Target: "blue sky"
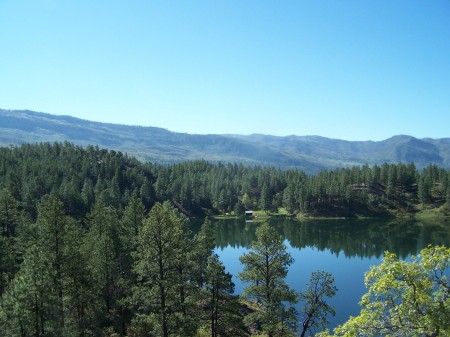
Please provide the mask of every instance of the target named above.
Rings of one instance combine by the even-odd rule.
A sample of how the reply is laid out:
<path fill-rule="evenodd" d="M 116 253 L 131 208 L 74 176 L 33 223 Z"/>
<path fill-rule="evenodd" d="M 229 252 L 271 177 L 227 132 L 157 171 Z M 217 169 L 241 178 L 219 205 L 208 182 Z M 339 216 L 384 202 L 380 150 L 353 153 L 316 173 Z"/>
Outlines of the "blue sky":
<path fill-rule="evenodd" d="M 26 109 L 105 122 L 162 127 L 174 131 L 193 133 L 220 133 L 290 135 L 314 135 L 351 140 L 382 140 L 398 134 L 435 138 L 450 137 L 450 1 L 446 0 L 311 1 L 219 0 L 199 1 L 0 0 L 0 109 Z"/>

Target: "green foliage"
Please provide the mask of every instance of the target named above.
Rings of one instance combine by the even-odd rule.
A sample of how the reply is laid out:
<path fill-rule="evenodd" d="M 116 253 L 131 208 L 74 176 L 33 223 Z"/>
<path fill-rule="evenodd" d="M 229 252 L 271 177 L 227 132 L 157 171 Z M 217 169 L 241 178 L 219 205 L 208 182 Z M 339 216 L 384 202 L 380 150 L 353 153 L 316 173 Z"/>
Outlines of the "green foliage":
<path fill-rule="evenodd" d="M 256 324 L 256 328 L 260 328 L 270 336 L 272 336 L 295 331 L 296 321 L 294 315 L 294 309 L 290 306 L 286 306 L 287 303 L 292 304 L 297 300 L 295 292 L 286 284 L 284 280 L 287 274 L 289 265 L 293 263 L 293 259 L 286 251 L 286 247 L 283 243 L 282 238 L 277 232 L 266 223 L 264 223 L 256 230 L 256 235 L 257 239 L 252 244 L 251 250 L 240 257 L 240 261 L 244 265 L 244 269 L 239 275 L 242 281 L 251 283 L 248 287 L 244 289 L 244 296 L 257 302 L 261 309 L 247 316 L 246 319 L 248 323 Z"/>
<path fill-rule="evenodd" d="M 231 274 L 225 272 L 225 268 L 219 260 L 218 256 L 214 254 L 208 258 L 205 276 L 206 277 L 205 288 L 208 311 L 208 315 L 207 319 L 211 337 L 224 336 L 246 336 L 246 330 L 243 324 L 242 315 L 239 310 L 239 305 L 237 297 L 232 296 L 234 289 L 234 285 Z"/>
<path fill-rule="evenodd" d="M 293 214 L 296 210 L 296 203 L 294 187 L 293 185 L 289 184 L 285 189 L 283 192 L 283 204 L 287 211 L 291 214 Z"/>
<path fill-rule="evenodd" d="M 0 321 L 12 336 L 22 336 L 26 335 L 41 336 L 76 336 L 93 330 L 96 323 L 91 320 L 93 303 L 95 302 L 95 296 L 89 296 L 91 287 L 84 257 L 80 254 L 83 237 L 82 230 L 78 223 L 64 214 L 63 203 L 53 197 L 49 196 L 41 201 L 38 210 L 38 218 L 35 226 L 36 240 L 27 248 L 19 271 L 9 285 L 1 304 L 2 308 Z"/>
<path fill-rule="evenodd" d="M 48 259 L 37 245 L 33 245 L 27 250 L 20 270 L 10 284 L 1 302 L 0 321 L 2 331 L 7 332 L 11 336 L 58 336 L 61 332 L 59 324 L 56 294 L 50 291 L 52 284 L 52 277 Z"/>
<path fill-rule="evenodd" d="M 134 270 L 137 276 L 137 285 L 134 291 L 134 299 L 138 314 L 134 322 L 135 326 L 149 325 L 153 334 L 164 336 L 183 335 L 196 330 L 195 322 L 191 319 L 192 315 L 192 300 L 194 296 L 194 290 L 187 281 L 189 274 L 187 259 L 191 250 L 186 224 L 186 219 L 168 202 L 155 204 L 139 233 L 138 240 L 138 248 L 135 254 L 135 265 Z"/>
<path fill-rule="evenodd" d="M 19 221 L 18 203 L 9 191 L 5 188 L 0 190 L 0 226 L 1 230 L 0 241 L 0 296 L 2 295 L 8 283 L 14 276 L 18 269 L 18 264 L 17 259 L 18 251 L 16 239 L 16 231 Z"/>
<path fill-rule="evenodd" d="M 347 217 L 413 213 L 420 202 L 425 207 L 437 207 L 447 204 L 450 193 L 449 172 L 434 165 L 427 166 L 420 174 L 413 164 L 385 164 L 371 167 L 367 165 L 326 171 L 310 176 L 301 171 L 286 171 L 264 167 L 247 167 L 241 164 L 214 164 L 204 161 L 196 161 L 165 165 L 144 164 L 119 152 L 103 150 L 90 146 L 83 148 L 68 143 L 25 145 L 15 148 L 0 148 L 0 182 L 0 188 L 6 188 L 11 195 L 34 220 L 37 216 L 36 204 L 45 194 L 51 194 L 63 201 L 65 212 L 77 219 L 83 219 L 97 201 L 123 212 L 132 194 L 139 198 L 147 211 L 156 203 L 171 199 L 183 213 L 189 215 L 209 215 L 234 211 L 239 214 L 244 210 L 260 210 L 268 212 L 283 206 L 291 214 L 301 213 L 316 216 L 330 216 Z"/>
<path fill-rule="evenodd" d="M 263 211 L 264 210 L 267 214 L 271 208 L 272 203 L 271 196 L 271 195 L 266 184 L 264 184 L 261 190 L 260 201 L 259 200 L 260 207 Z"/>
<path fill-rule="evenodd" d="M 450 266 L 450 248 L 440 247 L 430 247 L 422 250 L 419 256 L 413 258 L 411 262 L 399 260 L 396 255 L 386 252 L 383 261 L 380 265 L 372 267 L 370 271 L 366 274 L 365 281 L 368 291 L 362 298 L 360 315 L 351 318 L 345 323 L 335 329 L 336 336 L 448 336 L 450 332 L 450 279 L 448 274 Z"/>
<path fill-rule="evenodd" d="M 201 161 L 162 165 L 140 162 L 119 152 L 106 150 L 91 146 L 85 148 L 68 143 L 42 143 L 0 149 L 0 328 L 9 336 L 80 336 L 99 335 L 146 336 L 154 333 L 188 335 L 212 325 L 213 309 L 218 315 L 214 324 L 217 335 L 239 335 L 246 332 L 242 327 L 242 308 L 232 295 L 231 280 L 221 264 L 212 257 L 215 236 L 218 246 L 222 245 L 224 226 L 212 226 L 207 220 L 202 230 L 194 237 L 187 231 L 185 215 L 191 216 L 235 212 L 238 216 L 248 209 L 260 215 L 284 206 L 290 214 L 337 216 L 373 215 L 414 212 L 415 208 L 439 208 L 448 213 L 450 191 L 449 172 L 432 164 L 419 173 L 413 164 L 390 164 L 356 167 L 326 171 L 310 177 L 301 171 L 287 171 L 266 167 L 249 167 L 239 164 L 217 164 Z M 232 229 L 235 241 L 245 246 L 256 239 L 253 253 L 242 258 L 248 268 L 242 275 L 253 280 L 246 294 L 258 301 L 259 309 L 246 316 L 267 332 L 288 334 L 293 331 L 293 312 L 287 304 L 295 299 L 295 295 L 283 282 L 287 268 L 291 261 L 276 231 L 264 225 L 256 233 L 238 225 Z M 316 225 L 292 225 L 287 217 L 283 229 L 294 246 L 308 232 L 320 230 Z M 251 270 L 263 255 L 273 256 L 271 281 Z M 379 246 L 367 244 L 357 252 L 344 247 L 344 252 L 350 256 L 382 253 Z M 320 246 L 335 247 L 334 233 L 321 229 Z M 340 235 L 350 237 L 356 234 L 341 227 Z M 402 226 L 413 233 L 414 226 L 410 224 Z M 432 316 L 433 322 L 445 320 L 440 316 Z M 164 305 L 162 310 L 161 287 L 164 288 Z M 380 238 L 361 238 L 364 242 Z M 150 217 L 144 217 L 151 208 Z"/>
<path fill-rule="evenodd" d="M 124 265 L 126 262 L 123 257 L 125 251 L 122 239 L 126 237 L 115 209 L 98 201 L 87 217 L 87 221 L 89 228 L 84 244 L 83 248 L 89 257 L 88 262 L 89 273 L 93 275 L 92 282 L 92 289 L 96 293 L 96 297 L 100 299 L 98 310 L 100 311 L 102 324 L 109 325 L 119 323 L 123 318 L 121 314 L 122 308 L 120 299 L 124 291 L 124 279 L 127 275 L 125 274 Z M 116 327 L 117 331 L 121 329 L 120 325 Z"/>
<path fill-rule="evenodd" d="M 336 295 L 337 289 L 334 284 L 334 278 L 330 273 L 322 271 L 312 272 L 306 291 L 301 291 L 299 294 L 299 301 L 306 302 L 301 311 L 302 315 L 302 328 L 301 337 L 305 336 L 306 333 L 316 328 L 320 328 L 325 329 L 328 323 L 327 316 L 328 314 L 335 315 L 335 309 L 329 305 L 326 300 Z"/>
<path fill-rule="evenodd" d="M 204 286 L 206 278 L 206 272 L 208 264 L 208 259 L 212 256 L 215 245 L 214 234 L 214 228 L 209 218 L 206 218 L 202 226 L 200 231 L 195 235 L 194 240 L 194 248 L 190 257 L 192 264 L 192 276 L 198 287 L 201 288 Z"/>
<path fill-rule="evenodd" d="M 145 214 L 145 209 L 143 204 L 136 194 L 133 194 L 130 199 L 128 204 L 126 207 L 122 218 L 121 225 L 123 229 L 123 235 L 122 239 L 124 243 L 125 248 L 133 249 L 136 244 L 136 240 L 140 229 L 142 227 Z"/>

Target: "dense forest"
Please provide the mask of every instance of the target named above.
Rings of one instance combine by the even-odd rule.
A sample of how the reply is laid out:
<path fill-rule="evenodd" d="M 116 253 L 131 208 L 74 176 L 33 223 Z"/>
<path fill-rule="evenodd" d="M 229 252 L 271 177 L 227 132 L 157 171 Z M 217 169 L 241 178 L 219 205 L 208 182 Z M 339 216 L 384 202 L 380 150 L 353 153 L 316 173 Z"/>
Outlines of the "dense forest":
<path fill-rule="evenodd" d="M 300 214 L 316 216 L 339 216 L 343 217 L 362 216 L 396 215 L 414 213 L 421 209 L 442 207 L 445 212 L 450 208 L 450 172 L 433 164 L 419 172 L 413 163 L 385 164 L 381 166 L 359 166 L 326 171 L 310 176 L 301 171 L 289 171 L 268 167 L 250 167 L 239 164 L 214 164 L 204 161 L 197 161 L 168 165 L 161 165 L 141 162 L 120 152 L 110 151 L 91 146 L 85 148 L 67 143 L 25 145 L 0 149 L 0 187 L 9 191 L 25 213 L 35 220 L 37 215 L 37 202 L 45 195 L 50 194 L 63 201 L 66 214 L 83 221 L 96 202 L 115 208 L 119 213 L 123 211 L 133 193 L 142 201 L 147 212 L 158 201 L 171 200 L 182 213 L 189 216 L 196 216 L 232 213 L 240 215 L 246 210 L 262 210 L 273 213 L 283 208 L 290 214 Z"/>
<path fill-rule="evenodd" d="M 268 225 L 259 227 L 252 252 L 240 258 L 245 267 L 242 279 L 253 284 L 247 292 L 250 299 L 255 299 L 259 307 L 251 308 L 234 296 L 232 279 L 213 252 L 214 238 L 212 226 L 208 218 L 195 235 L 188 230 L 188 217 L 230 213 L 242 216 L 247 209 L 275 212 L 282 208 L 292 215 L 335 216 L 383 215 L 413 213 L 425 208 L 441 208 L 445 213 L 450 207 L 450 172 L 435 166 L 430 166 L 420 172 L 411 164 L 390 164 L 324 171 L 312 177 L 301 171 L 285 171 L 273 168 L 249 167 L 237 164 L 215 164 L 199 161 L 168 165 L 142 163 L 120 152 L 109 151 L 90 146 L 85 148 L 68 143 L 42 144 L 0 148 L 0 224 L 2 231 L 0 238 L 0 328 L 6 336 L 16 336 L 238 336 L 263 331 L 270 336 L 281 334 L 286 336 L 294 330 L 291 308 L 279 303 L 293 302 L 297 296 L 312 304 L 311 290 L 295 295 L 282 283 L 290 261 L 276 232 Z M 310 286 L 323 284 L 326 296 L 333 296 L 332 275 L 320 274 L 312 275 Z M 279 259 L 276 269 L 260 276 L 255 262 L 262 258 Z M 261 287 L 266 279 L 268 284 L 279 286 L 279 291 Z M 266 256 L 262 247 L 273 247 L 272 255 Z M 333 312 L 332 308 L 325 307 L 325 312 Z"/>

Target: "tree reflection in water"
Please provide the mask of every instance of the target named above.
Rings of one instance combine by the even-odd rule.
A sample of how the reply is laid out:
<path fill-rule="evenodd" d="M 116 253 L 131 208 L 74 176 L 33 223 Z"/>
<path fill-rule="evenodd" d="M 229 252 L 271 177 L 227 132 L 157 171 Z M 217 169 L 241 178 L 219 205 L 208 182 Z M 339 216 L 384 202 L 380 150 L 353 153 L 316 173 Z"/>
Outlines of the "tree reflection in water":
<path fill-rule="evenodd" d="M 296 290 L 304 289 L 311 273 L 318 270 L 323 270 L 329 272 L 335 277 L 338 290 L 337 294 L 330 303 L 336 308 L 337 313 L 335 317 L 330 318 L 330 328 L 343 323 L 352 315 L 357 315 L 360 309 L 358 303 L 366 290 L 364 284 L 364 273 L 368 271 L 371 265 L 380 264 L 384 251 L 388 250 L 403 259 L 419 253 L 421 249 L 429 245 L 443 245 L 450 246 L 450 222 L 437 222 L 401 221 L 397 219 L 334 220 L 315 220 L 299 221 L 295 219 L 280 217 L 274 217 L 267 220 L 272 227 L 285 237 L 287 246 L 295 261 L 289 271 L 287 281 Z M 236 284 L 236 294 L 241 293 L 243 286 L 235 276 L 243 269 L 239 262 L 239 256 L 245 252 L 256 238 L 255 231 L 261 222 L 248 223 L 243 219 L 223 219 L 214 221 L 217 252 L 224 263 L 228 272 L 234 275 L 233 279 Z M 192 228 L 195 233 L 200 227 L 203 219 L 193 223 Z"/>
<path fill-rule="evenodd" d="M 280 217 L 274 217 L 267 220 L 272 227 L 285 237 L 293 248 L 315 248 L 321 251 L 328 250 L 338 256 L 343 253 L 345 257 L 380 258 L 386 250 L 394 253 L 404 259 L 411 255 L 415 255 L 423 248 L 429 245 L 450 245 L 450 222 L 432 223 L 427 223 L 413 220 L 405 221 L 394 219 L 371 219 L 357 220 L 349 219 L 311 220 L 299 221 L 295 219 Z M 255 231 L 261 222 L 245 222 L 245 219 L 222 219 L 214 221 L 216 246 L 220 248 L 231 247 L 243 247 L 248 248 L 255 239 Z M 199 226 L 193 226 L 193 231 Z"/>

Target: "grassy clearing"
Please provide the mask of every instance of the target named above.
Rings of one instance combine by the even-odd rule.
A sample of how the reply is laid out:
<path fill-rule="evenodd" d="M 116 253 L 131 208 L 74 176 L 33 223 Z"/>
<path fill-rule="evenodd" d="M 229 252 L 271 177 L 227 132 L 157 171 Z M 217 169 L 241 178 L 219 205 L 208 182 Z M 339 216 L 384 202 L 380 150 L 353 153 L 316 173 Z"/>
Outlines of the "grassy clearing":
<path fill-rule="evenodd" d="M 415 218 L 420 219 L 428 219 L 437 218 L 441 219 L 443 218 L 450 219 L 450 212 L 449 208 L 444 205 L 441 206 L 436 208 L 422 208 L 424 207 L 419 208 L 419 212 L 415 214 Z"/>
<path fill-rule="evenodd" d="M 221 215 L 216 215 L 211 218 L 216 219 L 237 219 L 243 216 L 238 216 L 234 214 L 219 214 Z"/>
<path fill-rule="evenodd" d="M 444 205 L 437 207 L 426 207 L 418 206 L 415 212 L 391 212 L 381 215 L 376 216 L 364 215 L 358 215 L 350 218 L 357 219 L 373 219 L 391 217 L 401 219 L 415 219 L 419 220 L 434 219 L 450 219 L 450 209 Z M 280 208 L 275 212 L 271 212 L 267 213 L 262 210 L 254 210 L 252 220 L 255 221 L 262 221 L 270 218 L 279 216 L 282 217 L 288 217 L 293 216 L 284 208 Z M 349 217 L 332 215 L 328 216 L 324 215 L 320 216 L 303 213 L 299 213 L 294 217 L 300 220 L 308 220 L 314 219 L 316 220 L 347 219 Z M 223 214 L 213 216 L 214 219 L 238 219 L 244 217 L 244 215 L 237 215 L 233 213 Z"/>

